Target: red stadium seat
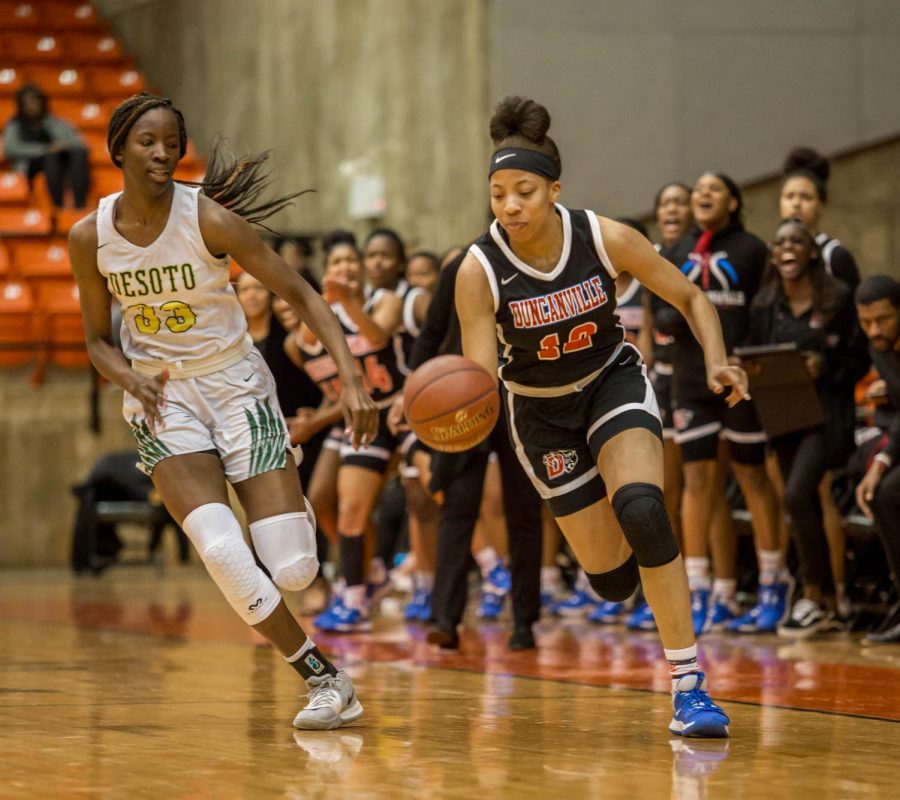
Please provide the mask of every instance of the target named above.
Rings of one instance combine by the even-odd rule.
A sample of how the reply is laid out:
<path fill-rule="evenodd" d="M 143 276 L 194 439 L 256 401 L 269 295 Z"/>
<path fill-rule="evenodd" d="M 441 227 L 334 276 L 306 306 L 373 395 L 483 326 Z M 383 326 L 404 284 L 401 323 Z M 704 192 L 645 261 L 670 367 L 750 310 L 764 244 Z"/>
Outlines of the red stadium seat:
<path fill-rule="evenodd" d="M 10 259 L 8 250 L 5 244 L 0 240 L 0 278 L 7 278 L 10 272 Z"/>
<path fill-rule="evenodd" d="M 122 190 L 124 186 L 122 172 L 112 164 L 108 157 L 104 164 L 100 165 L 93 169 L 91 179 L 92 195 L 99 198 Z"/>
<path fill-rule="evenodd" d="M 51 113 L 63 119 L 82 131 L 101 131 L 105 132 L 109 116 L 104 105 L 96 102 L 72 98 L 65 98 L 52 101 Z"/>
<path fill-rule="evenodd" d="M 143 76 L 136 70 L 102 66 L 88 67 L 89 81 L 93 94 L 102 98 L 113 98 L 124 99 L 145 90 L 146 86 Z"/>
<path fill-rule="evenodd" d="M 35 355 L 35 312 L 32 291 L 26 283 L 19 281 L 0 282 L 0 366 L 5 367 L 21 366 L 32 361 Z"/>
<path fill-rule="evenodd" d="M 40 26 L 42 21 L 39 4 L 31 2 L 22 2 L 22 0 L 1 0 L 0 5 L 0 31 L 32 31 Z"/>
<path fill-rule="evenodd" d="M 85 348 L 84 331 L 77 286 L 74 282 L 48 281 L 39 284 L 37 288 L 38 297 L 37 304 L 38 314 L 44 317 L 44 333 L 49 346 L 50 362 L 60 366 L 76 368 L 89 366 L 90 362 Z"/>
<path fill-rule="evenodd" d="M 59 278 L 72 279 L 72 274 L 66 240 L 60 237 L 37 239 L 24 238 L 8 242 L 13 269 L 21 278 Z"/>
<path fill-rule="evenodd" d="M 14 34 L 8 34 L 3 37 L 3 42 L 5 57 L 8 61 L 16 64 L 37 63 L 58 63 L 64 56 L 63 44 L 61 38 L 48 33 L 19 32 Z"/>
<path fill-rule="evenodd" d="M 68 33 L 62 35 L 67 60 L 79 64 L 106 64 L 120 66 L 127 64 L 129 60 L 118 42 L 114 37 L 100 33 Z"/>
<path fill-rule="evenodd" d="M 58 31 L 101 31 L 104 26 L 95 8 L 90 3 L 60 2 L 42 2 L 41 5 L 45 27 Z"/>
<path fill-rule="evenodd" d="M 0 235 L 13 236 L 34 236 L 49 235 L 52 231 L 52 218 L 48 212 L 40 208 L 11 206 L 7 207 L 0 206 Z"/>
<path fill-rule="evenodd" d="M 97 130 L 82 130 L 81 135 L 88 147 L 89 151 L 89 160 L 92 165 L 97 165 L 104 166 L 111 163 L 108 153 L 106 142 L 106 132 Z"/>
<path fill-rule="evenodd" d="M 55 231 L 57 235 L 62 236 L 67 235 L 73 226 L 81 219 L 91 213 L 92 209 L 62 209 L 58 210 L 55 220 Z"/>
<path fill-rule="evenodd" d="M 52 98 L 61 97 L 76 97 L 83 98 L 87 93 L 87 86 L 86 77 L 83 71 L 72 67 L 63 67 L 43 65 L 30 67 L 28 71 L 30 80 L 37 85 Z M 52 113 L 53 107 L 53 102 L 51 98 L 50 108 Z"/>
<path fill-rule="evenodd" d="M 17 112 L 17 108 L 13 97 L 7 96 L 0 94 L 0 127 L 4 126 Z"/>
<path fill-rule="evenodd" d="M 23 70 L 19 67 L 3 59 L 0 63 L 0 95 L 10 97 L 14 95 L 19 88 L 27 82 Z M 2 120 L 6 123 L 6 117 Z"/>
<path fill-rule="evenodd" d="M 30 192 L 29 184 L 25 174 L 14 171 L 2 171 L 0 174 L 0 204 L 6 205 L 11 204 L 22 206 L 28 203 Z"/>

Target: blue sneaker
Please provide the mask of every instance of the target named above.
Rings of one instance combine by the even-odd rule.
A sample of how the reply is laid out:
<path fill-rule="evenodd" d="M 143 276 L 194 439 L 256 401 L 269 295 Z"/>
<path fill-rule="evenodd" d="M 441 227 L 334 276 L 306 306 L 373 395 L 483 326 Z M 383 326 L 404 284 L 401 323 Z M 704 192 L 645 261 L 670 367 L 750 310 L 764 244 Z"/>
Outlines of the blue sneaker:
<path fill-rule="evenodd" d="M 484 581 L 484 586 L 485 590 L 504 595 L 508 593 L 511 589 L 511 574 L 508 569 L 502 562 L 498 561 L 497 565 L 489 572 Z"/>
<path fill-rule="evenodd" d="M 591 623 L 611 625 L 620 622 L 624 613 L 624 602 L 602 601 L 589 613 L 587 618 Z"/>
<path fill-rule="evenodd" d="M 637 631 L 656 631 L 657 627 L 653 613 L 648 603 L 644 601 L 637 606 L 627 618 L 625 624 L 626 629 Z"/>
<path fill-rule="evenodd" d="M 708 610 L 710 591 L 709 589 L 699 589 L 691 591 L 691 609 L 695 636 L 699 636 L 704 631 Z"/>
<path fill-rule="evenodd" d="M 429 591 L 422 588 L 416 589 L 412 599 L 406 606 L 404 610 L 404 619 L 408 622 L 427 621 L 431 614 L 431 595 Z"/>
<path fill-rule="evenodd" d="M 714 596 L 708 606 L 706 618 L 703 627 L 703 632 L 723 629 L 733 620 L 738 616 L 738 608 L 735 601 L 727 601 Z"/>
<path fill-rule="evenodd" d="M 555 615 L 565 617 L 576 617 L 583 616 L 590 613 L 599 605 L 599 601 L 596 600 L 585 591 L 578 589 L 574 589 L 567 597 L 562 600 L 554 607 L 553 612 Z"/>
<path fill-rule="evenodd" d="M 728 623 L 728 630 L 740 633 L 769 633 L 776 632 L 778 627 L 785 619 L 789 611 L 789 607 L 791 585 L 787 583 L 778 583 L 771 585 L 760 585 L 757 604 L 744 615 Z"/>
<path fill-rule="evenodd" d="M 497 593 L 486 588 L 482 593 L 480 604 L 477 615 L 480 618 L 487 621 L 496 621 L 502 613 L 506 596 L 506 593 Z"/>
<path fill-rule="evenodd" d="M 313 623 L 316 628 L 321 631 L 332 632 L 335 630 L 334 626 L 336 619 L 336 613 L 338 609 L 342 607 L 342 596 L 336 595 L 327 608 L 313 619 Z"/>
<path fill-rule="evenodd" d="M 335 611 L 333 617 L 331 630 L 342 633 L 351 633 L 370 632 L 373 626 L 367 611 L 354 608 L 350 608 L 342 604 Z"/>
<path fill-rule="evenodd" d="M 670 732 L 686 737 L 709 738 L 727 738 L 729 734 L 728 726 L 730 721 L 724 711 L 711 700 L 706 690 L 705 676 L 702 671 L 681 676 L 674 685 L 673 694 L 673 718 L 669 726 Z"/>

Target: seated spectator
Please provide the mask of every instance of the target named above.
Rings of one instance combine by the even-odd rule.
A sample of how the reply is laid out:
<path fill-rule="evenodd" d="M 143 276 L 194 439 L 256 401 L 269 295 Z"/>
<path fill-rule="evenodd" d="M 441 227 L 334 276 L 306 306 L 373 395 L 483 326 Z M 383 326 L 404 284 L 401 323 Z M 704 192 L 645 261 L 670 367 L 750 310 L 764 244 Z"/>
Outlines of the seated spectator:
<path fill-rule="evenodd" d="M 49 113 L 47 96 L 34 85 L 24 85 L 16 93 L 17 113 L 6 123 L 3 139 L 4 155 L 14 170 L 25 173 L 30 181 L 41 171 L 45 174 L 52 201 L 57 208 L 63 207 L 67 182 L 71 187 L 75 209 L 85 208 L 89 181 L 88 150 L 78 132 L 67 123 Z"/>
<path fill-rule="evenodd" d="M 881 449 L 871 459 L 865 475 L 856 490 L 857 503 L 865 515 L 874 521 L 887 557 L 898 596 L 900 596 L 900 415 L 895 413 Z M 884 381 L 891 401 L 895 408 L 900 408 L 900 283 L 886 275 L 870 276 L 860 284 L 855 295 L 860 325 L 869 340 L 869 350 L 873 363 Z M 885 621 L 879 630 L 866 636 L 865 643 L 872 644 L 900 642 L 900 604 Z"/>
<path fill-rule="evenodd" d="M 850 287 L 828 274 L 811 231 L 800 220 L 788 219 L 781 223 L 772 242 L 772 262 L 751 308 L 750 340 L 758 344 L 793 343 L 803 352 L 807 369 L 813 379 L 826 416 L 824 424 L 770 439 L 785 481 L 785 506 L 791 516 L 803 580 L 803 597 L 795 603 L 788 620 L 778 628 L 778 634 L 799 639 L 842 628 L 835 611 L 835 589 L 823 523 L 823 510 L 817 486 L 827 469 L 843 465 L 852 450 L 855 413 L 854 386 L 869 368 L 863 340 L 859 333 Z"/>

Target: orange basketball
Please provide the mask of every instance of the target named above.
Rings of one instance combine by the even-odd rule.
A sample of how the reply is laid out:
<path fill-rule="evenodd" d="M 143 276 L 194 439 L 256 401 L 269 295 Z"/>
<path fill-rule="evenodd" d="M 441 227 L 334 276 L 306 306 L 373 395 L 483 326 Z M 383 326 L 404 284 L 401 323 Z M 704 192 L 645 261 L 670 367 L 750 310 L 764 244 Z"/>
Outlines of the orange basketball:
<path fill-rule="evenodd" d="M 404 410 L 408 423 L 420 440 L 432 448 L 445 452 L 459 452 L 475 446 L 487 437 L 496 423 L 500 410 L 500 399 L 494 380 L 487 371 L 474 361 L 458 355 L 443 355 L 430 360 L 417 369 L 407 380 L 404 395 Z"/>

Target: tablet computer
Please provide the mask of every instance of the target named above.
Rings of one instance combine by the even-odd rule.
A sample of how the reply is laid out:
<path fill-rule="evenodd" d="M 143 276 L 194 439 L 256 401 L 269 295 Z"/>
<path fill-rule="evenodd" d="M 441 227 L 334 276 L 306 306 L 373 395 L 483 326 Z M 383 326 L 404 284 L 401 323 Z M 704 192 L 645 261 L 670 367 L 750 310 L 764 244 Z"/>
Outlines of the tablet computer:
<path fill-rule="evenodd" d="M 740 357 L 748 374 L 750 392 L 762 426 L 770 438 L 823 425 L 825 420 L 822 406 L 811 375 L 807 369 L 803 353 L 792 343 L 736 347 L 733 354 Z"/>

